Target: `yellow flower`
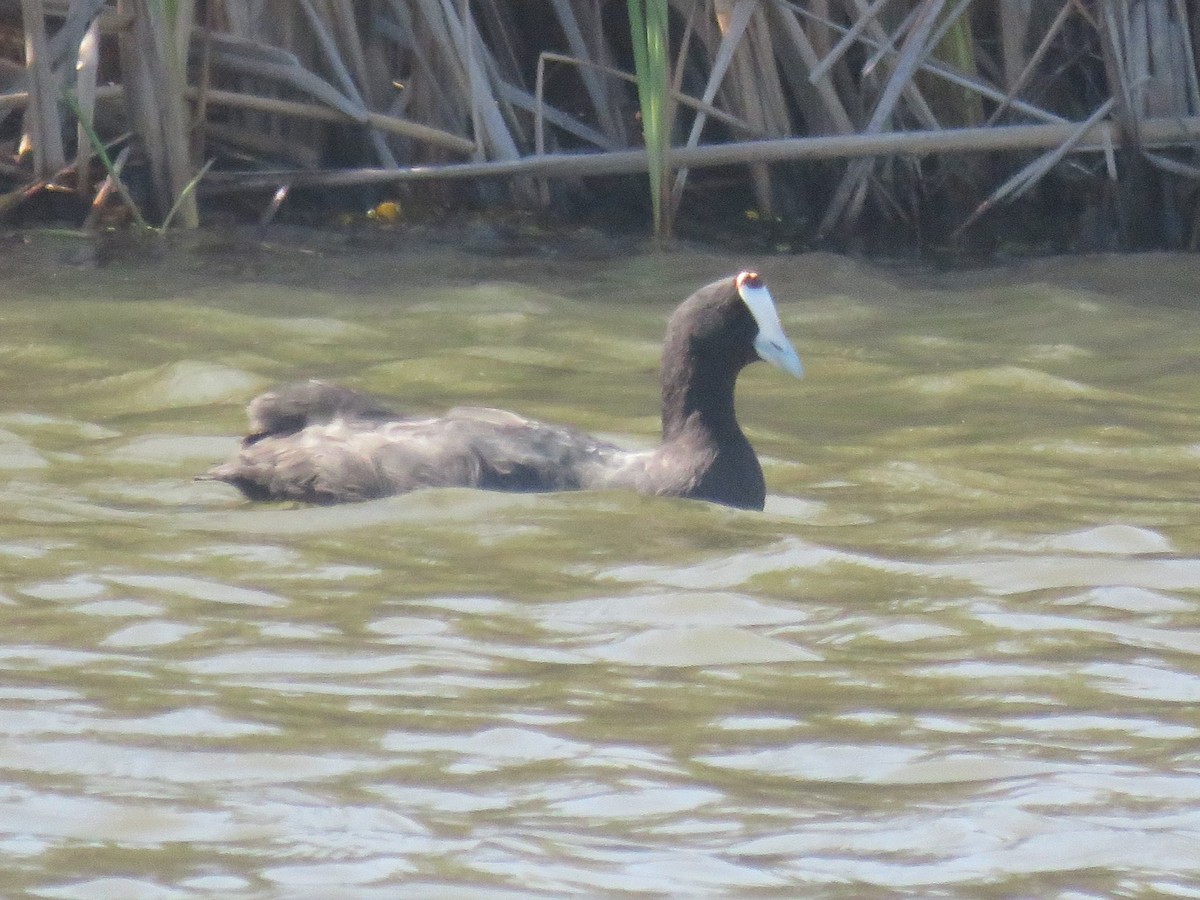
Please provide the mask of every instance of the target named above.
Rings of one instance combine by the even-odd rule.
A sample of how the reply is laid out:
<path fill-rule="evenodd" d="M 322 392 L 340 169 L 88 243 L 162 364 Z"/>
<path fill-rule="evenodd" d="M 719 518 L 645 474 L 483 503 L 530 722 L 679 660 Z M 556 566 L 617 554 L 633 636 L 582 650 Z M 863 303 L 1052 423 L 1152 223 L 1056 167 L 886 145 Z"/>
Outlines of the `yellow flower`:
<path fill-rule="evenodd" d="M 375 207 L 367 212 L 367 217 L 382 222 L 396 222 L 402 217 L 402 210 L 399 203 L 389 200 L 380 203 Z"/>

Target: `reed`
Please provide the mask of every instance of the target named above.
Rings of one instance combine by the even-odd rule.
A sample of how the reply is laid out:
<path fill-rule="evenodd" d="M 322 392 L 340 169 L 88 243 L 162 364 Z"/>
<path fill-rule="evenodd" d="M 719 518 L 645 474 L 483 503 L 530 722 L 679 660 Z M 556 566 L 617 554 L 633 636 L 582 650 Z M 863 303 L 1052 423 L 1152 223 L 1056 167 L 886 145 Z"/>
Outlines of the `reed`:
<path fill-rule="evenodd" d="M 899 235 L 917 244 L 994 243 L 1033 209 L 1048 210 L 1064 222 L 1102 219 L 1128 245 L 1191 246 L 1199 237 L 1200 203 L 1190 124 L 1200 112 L 1200 9 L 1190 0 L 989 2 L 969 0 L 628 0 L 624 8 L 576 0 L 257 0 L 0 0 L 0 124 L 21 115 L 20 128 L 7 127 L 11 165 L 0 165 L 0 215 L 16 215 L 49 189 L 75 191 L 83 200 L 137 183 L 153 186 L 133 218 L 188 227 L 199 221 L 207 188 L 216 203 L 232 183 L 257 186 L 264 218 L 287 214 L 293 187 L 303 184 L 375 184 L 442 203 L 553 206 L 562 195 L 545 186 L 568 179 L 576 203 L 612 190 L 588 173 L 648 175 L 653 234 L 664 240 L 696 208 L 740 222 L 748 207 L 791 230 L 793 246 L 862 244 Z M 136 135 L 121 166 L 98 151 L 129 129 Z M 1099 128 L 1110 138 L 1107 151 L 1085 138 Z M 1162 122 L 1180 123 L 1164 145 Z M 1030 139 L 1019 148 L 1012 129 L 1025 129 Z M 1039 143 L 1049 133 L 1062 135 L 1055 147 Z M 197 188 L 204 159 L 215 160 Z"/>
<path fill-rule="evenodd" d="M 185 102 L 186 65 L 194 12 L 193 0 L 118 0 L 116 11 L 130 17 L 131 25 L 119 34 L 120 57 L 129 111 L 149 161 L 158 215 L 164 216 L 182 200 L 180 214 L 184 227 L 195 227 L 199 220 L 194 193 L 185 195 L 184 189 L 194 174 L 190 153 L 189 112 Z"/>
<path fill-rule="evenodd" d="M 24 36 L 26 70 L 32 100 L 26 122 L 26 133 L 21 142 L 32 148 L 34 174 L 40 178 L 47 178 L 54 172 L 64 167 L 65 163 L 61 129 L 56 104 L 56 79 L 50 63 L 50 54 L 45 27 L 45 15 L 42 0 L 21 0 L 23 20 L 28 23 Z"/>
<path fill-rule="evenodd" d="M 628 0 L 630 31 L 643 135 L 649 163 L 649 179 L 654 235 L 661 240 L 669 236 L 671 219 L 669 212 L 671 107 L 668 88 L 670 67 L 669 50 L 669 9 L 667 0 Z"/>
<path fill-rule="evenodd" d="M 121 178 L 121 173 L 124 163 L 115 163 L 109 155 L 107 147 L 93 127 L 90 111 L 86 113 L 78 98 L 68 92 L 64 96 L 64 100 L 76 115 L 79 130 L 91 150 L 101 162 L 107 175 L 105 182 L 106 187 L 97 192 L 97 200 L 103 202 L 102 194 L 106 195 L 108 190 L 114 190 L 119 194 L 137 225 L 148 231 L 151 227 L 144 217 L 138 205 L 133 199 Z"/>

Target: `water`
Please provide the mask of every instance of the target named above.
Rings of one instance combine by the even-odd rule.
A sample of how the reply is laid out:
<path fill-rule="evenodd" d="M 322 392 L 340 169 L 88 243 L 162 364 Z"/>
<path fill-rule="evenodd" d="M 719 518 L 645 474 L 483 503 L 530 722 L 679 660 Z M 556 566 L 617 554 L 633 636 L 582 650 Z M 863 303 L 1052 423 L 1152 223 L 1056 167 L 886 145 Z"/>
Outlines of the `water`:
<path fill-rule="evenodd" d="M 278 247 L 112 265 L 39 268 L 45 249 L 16 249 L 1 282 L 0 386 L 0 887 L 4 894 L 59 898 L 320 897 L 1194 897 L 1200 894 L 1200 408 L 1200 260 L 1174 256 L 1057 260 L 974 274 L 894 273 L 827 256 L 744 261 L 696 253 L 583 261 Z M 665 315 L 689 289 L 748 264 L 761 266 L 809 371 L 803 383 L 758 365 L 739 384 L 739 413 L 764 462 L 770 499 L 763 515 L 617 493 L 520 497 L 449 490 L 337 508 L 250 507 L 230 489 L 189 479 L 233 448 L 247 397 L 276 380 L 317 375 L 399 397 L 413 410 L 489 402 L 649 446 L 656 437 L 656 359 Z"/>

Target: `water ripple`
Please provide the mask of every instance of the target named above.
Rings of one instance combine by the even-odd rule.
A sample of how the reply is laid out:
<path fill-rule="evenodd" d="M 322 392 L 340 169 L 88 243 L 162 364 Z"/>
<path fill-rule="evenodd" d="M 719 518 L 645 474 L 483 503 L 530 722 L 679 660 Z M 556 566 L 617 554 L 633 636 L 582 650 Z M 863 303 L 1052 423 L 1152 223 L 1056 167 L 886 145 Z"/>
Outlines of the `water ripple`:
<path fill-rule="evenodd" d="M 664 321 L 683 283 L 734 272 L 748 262 L 689 250 L 583 262 L 560 257 L 478 259 L 455 252 L 252 246 L 236 259 L 172 257 L 167 297 L 161 265 L 21 270 L 26 243 L 7 248 L 0 456 L 0 770 L 0 842 L 6 895 L 73 898 L 328 897 L 512 900 L 531 897 L 1142 897 L 1191 894 L 1200 877 L 1200 784 L 1194 747 L 1200 732 L 1200 533 L 1194 507 L 1200 492 L 1200 322 L 1194 304 L 1200 257 L 1157 255 L 1054 260 L 991 272 L 894 272 L 826 254 L 777 255 L 763 265 L 812 376 L 798 383 L 755 365 L 739 381 L 739 415 L 762 459 L 770 494 L 765 515 L 613 491 L 537 496 L 445 490 L 331 508 L 246 504 L 233 489 L 191 479 L 236 447 L 249 395 L 266 383 L 316 375 L 395 397 L 414 411 L 487 401 L 650 447 L 657 439 L 655 367 Z"/>

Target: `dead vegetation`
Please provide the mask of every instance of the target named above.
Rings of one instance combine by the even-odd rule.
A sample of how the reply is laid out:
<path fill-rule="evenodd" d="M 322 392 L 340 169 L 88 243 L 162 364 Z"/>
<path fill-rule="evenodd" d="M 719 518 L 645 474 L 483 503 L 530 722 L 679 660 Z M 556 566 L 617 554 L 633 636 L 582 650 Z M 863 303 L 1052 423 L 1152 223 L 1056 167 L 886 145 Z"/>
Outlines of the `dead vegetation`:
<path fill-rule="evenodd" d="M 364 209 L 387 197 L 409 206 L 496 204 L 587 213 L 633 207 L 650 227 L 644 174 L 651 171 L 661 233 L 703 219 L 716 234 L 726 227 L 750 227 L 777 246 L 998 246 L 1010 239 L 1051 248 L 1192 247 L 1200 240 L 1197 197 L 1200 88 L 1195 55 L 1200 19 L 1194 0 L 533 0 L 0 0 L 0 214 L 17 223 L 50 204 L 56 217 L 94 228 L 126 218 L 191 227 L 229 207 L 265 221 L 290 210 L 297 194 L 324 189 L 325 201 Z M 635 66 L 638 29 L 657 21 L 666 31 L 657 56 Z"/>

